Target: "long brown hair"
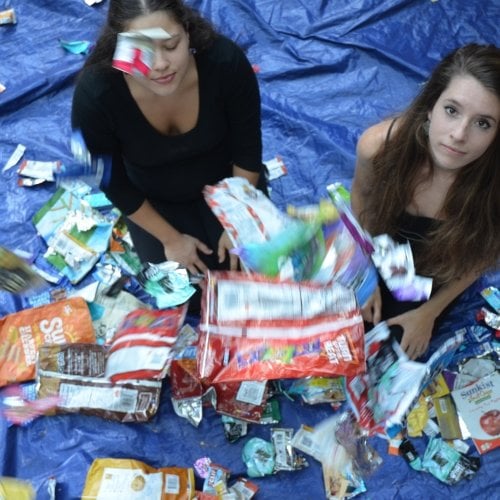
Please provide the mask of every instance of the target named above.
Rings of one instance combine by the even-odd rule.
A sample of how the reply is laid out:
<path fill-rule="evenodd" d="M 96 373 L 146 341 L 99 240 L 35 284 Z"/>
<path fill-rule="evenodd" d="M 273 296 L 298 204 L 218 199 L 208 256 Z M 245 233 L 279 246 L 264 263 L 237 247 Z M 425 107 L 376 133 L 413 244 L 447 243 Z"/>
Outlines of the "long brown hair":
<path fill-rule="evenodd" d="M 118 33 L 125 31 L 128 23 L 139 16 L 150 14 L 160 11 L 166 12 L 185 29 L 189 35 L 191 48 L 199 52 L 204 50 L 210 46 L 217 35 L 216 31 L 210 23 L 199 15 L 196 11 L 185 5 L 182 0 L 110 0 L 106 23 L 103 28 L 94 47 L 86 61 L 85 66 L 97 64 L 111 67 L 112 59 L 116 46 Z"/>
<path fill-rule="evenodd" d="M 428 113 L 456 75 L 472 76 L 500 100 L 500 49 L 493 45 L 469 44 L 450 53 L 441 61 L 410 106 L 397 120 L 397 129 L 380 148 L 373 160 L 373 178 L 369 182 L 373 188 L 365 202 L 365 209 L 361 215 L 361 221 L 372 234 L 395 233 L 399 219 L 412 200 L 416 187 L 422 180 L 422 166 L 426 164 L 433 166 L 429 150 L 426 124 Z M 441 212 L 444 220 L 432 230 L 416 263 L 421 273 L 434 277 L 438 283 L 444 284 L 470 271 L 481 272 L 491 267 L 497 267 L 500 259 L 500 123 L 494 140 L 482 156 L 459 170 L 446 195 Z"/>

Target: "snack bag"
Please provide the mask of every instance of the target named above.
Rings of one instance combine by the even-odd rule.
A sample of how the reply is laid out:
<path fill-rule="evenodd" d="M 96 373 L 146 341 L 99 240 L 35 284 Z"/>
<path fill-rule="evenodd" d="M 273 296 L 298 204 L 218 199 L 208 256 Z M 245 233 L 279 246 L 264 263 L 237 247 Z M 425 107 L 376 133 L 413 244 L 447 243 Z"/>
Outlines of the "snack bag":
<path fill-rule="evenodd" d="M 90 313 L 84 298 L 75 297 L 36 308 L 28 309 L 6 316 L 0 320 L 0 387 L 12 383 L 30 380 L 35 378 L 35 367 L 38 350 L 42 344 L 62 344 L 80 342 L 95 343 L 95 335 Z"/>
<path fill-rule="evenodd" d="M 198 367 L 200 376 L 204 382 L 213 383 L 249 380 L 267 380 L 313 376 L 355 375 L 365 369 L 364 346 L 364 328 L 360 312 L 353 292 L 339 284 L 322 285 L 310 282 L 285 281 L 237 272 L 207 272 L 207 279 L 202 298 L 202 313 L 199 327 L 201 332 L 198 353 Z"/>
<path fill-rule="evenodd" d="M 106 365 L 105 375 L 113 382 L 131 379 L 161 379 L 165 377 L 169 368 L 173 355 L 172 349 L 176 341 L 178 333 L 184 321 L 187 311 L 187 303 L 171 309 L 161 310 L 138 309 L 128 314 L 115 334 L 111 343 Z"/>
<path fill-rule="evenodd" d="M 129 459 L 100 458 L 94 460 L 87 474 L 81 500 L 99 499 L 116 500 L 132 499 L 137 500 L 192 500 L 195 496 L 194 471 L 190 468 L 167 467 L 156 469 L 140 461 Z"/>

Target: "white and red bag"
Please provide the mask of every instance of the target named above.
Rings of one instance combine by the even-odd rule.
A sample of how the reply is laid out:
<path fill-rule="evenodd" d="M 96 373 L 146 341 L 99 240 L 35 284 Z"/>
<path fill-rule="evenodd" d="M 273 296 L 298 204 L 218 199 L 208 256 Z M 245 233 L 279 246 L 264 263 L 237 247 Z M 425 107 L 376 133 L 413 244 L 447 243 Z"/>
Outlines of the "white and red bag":
<path fill-rule="evenodd" d="M 177 339 L 178 333 L 184 322 L 187 310 L 187 304 L 181 306 L 163 310 L 138 309 L 128 314 L 115 334 L 111 343 L 106 365 L 105 376 L 113 382 L 129 379 L 160 379 L 165 377 L 172 359 L 172 349 Z"/>
<path fill-rule="evenodd" d="M 200 342 L 197 354 L 199 376 L 205 383 L 324 376 L 355 375 L 365 370 L 364 340 L 364 325 L 353 291 L 337 283 L 323 284 L 304 282 L 286 281 L 234 271 L 209 271 L 206 276 L 206 285 L 203 291 L 200 330 Z"/>

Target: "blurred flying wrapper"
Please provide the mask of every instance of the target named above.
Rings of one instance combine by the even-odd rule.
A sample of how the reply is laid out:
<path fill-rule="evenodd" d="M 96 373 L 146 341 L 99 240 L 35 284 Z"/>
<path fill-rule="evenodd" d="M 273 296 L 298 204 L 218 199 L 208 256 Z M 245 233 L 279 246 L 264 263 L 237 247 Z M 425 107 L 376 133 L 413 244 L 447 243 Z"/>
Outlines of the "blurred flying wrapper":
<path fill-rule="evenodd" d="M 28 263 L 9 250 L 4 247 L 0 246 L 0 289 L 12 293 L 21 293 L 41 285 L 43 281 L 39 275 L 32 270 Z"/>

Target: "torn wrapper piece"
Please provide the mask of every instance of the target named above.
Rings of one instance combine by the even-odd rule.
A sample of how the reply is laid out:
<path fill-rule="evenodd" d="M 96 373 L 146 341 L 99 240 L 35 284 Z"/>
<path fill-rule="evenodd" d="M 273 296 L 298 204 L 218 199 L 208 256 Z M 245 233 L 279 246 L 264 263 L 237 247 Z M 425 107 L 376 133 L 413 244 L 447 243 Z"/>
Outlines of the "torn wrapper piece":
<path fill-rule="evenodd" d="M 276 157 L 270 160 L 264 162 L 267 169 L 268 177 L 267 175 L 269 181 L 276 179 L 288 173 L 287 168 L 283 160 L 280 156 L 276 156 Z"/>

